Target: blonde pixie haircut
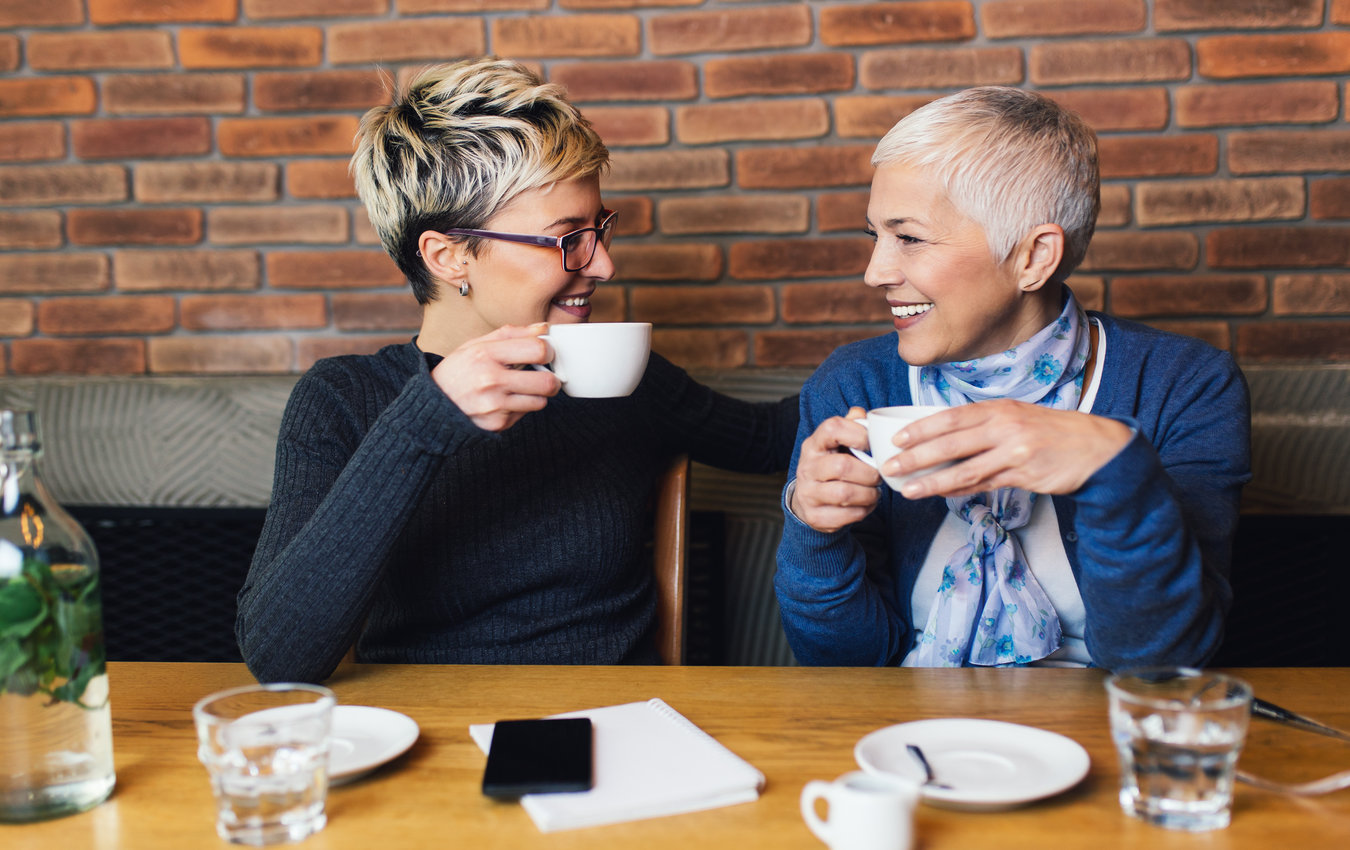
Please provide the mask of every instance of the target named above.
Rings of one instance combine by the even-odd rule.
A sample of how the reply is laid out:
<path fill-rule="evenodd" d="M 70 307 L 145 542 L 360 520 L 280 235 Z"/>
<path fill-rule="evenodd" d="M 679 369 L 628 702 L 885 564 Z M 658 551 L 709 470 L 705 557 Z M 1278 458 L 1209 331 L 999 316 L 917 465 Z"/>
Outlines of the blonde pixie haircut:
<path fill-rule="evenodd" d="M 1065 233 L 1065 254 L 1052 279 L 1061 280 L 1080 264 L 1093 234 L 1100 205 L 1100 183 L 1095 134 L 1080 117 L 1040 94 L 1010 87 L 988 86 L 969 89 L 931 102 L 900 120 L 879 142 L 871 160 L 874 167 L 895 161 L 933 172 L 944 186 L 948 197 L 960 211 L 982 227 L 995 261 L 1004 262 L 1033 227 L 1048 223 L 1060 225 Z"/>
<path fill-rule="evenodd" d="M 457 228 L 482 229 L 487 221 L 520 194 L 558 181 L 600 174 L 608 166 L 609 152 L 587 120 L 567 101 L 561 87 L 547 84 L 521 64 L 489 57 L 424 69 L 389 104 L 370 109 L 362 119 L 349 169 L 381 244 L 406 276 L 419 303 L 425 304 L 437 298 L 435 283 L 418 256 L 418 239 L 424 231 Z M 476 254 L 482 240 L 467 238 L 470 251 Z"/>

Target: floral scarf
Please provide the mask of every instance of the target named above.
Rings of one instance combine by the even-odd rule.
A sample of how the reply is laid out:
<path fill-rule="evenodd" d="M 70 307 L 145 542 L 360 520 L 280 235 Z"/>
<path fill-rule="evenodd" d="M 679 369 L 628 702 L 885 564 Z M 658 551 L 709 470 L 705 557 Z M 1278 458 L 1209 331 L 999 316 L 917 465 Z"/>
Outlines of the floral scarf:
<path fill-rule="evenodd" d="M 1055 652 L 1062 638 L 1057 612 L 1029 569 L 1017 538 L 1008 532 L 1028 524 L 1037 494 L 1014 488 L 947 500 L 949 510 L 969 524 L 967 542 L 948 559 L 930 615 L 908 664 L 915 666 L 995 666 L 1024 665 Z M 972 360 L 927 366 L 920 369 L 917 404 L 954 405 L 1006 397 L 1063 410 L 1076 410 L 1082 396 L 1085 365 L 1090 353 L 1090 334 L 1086 315 L 1066 287 L 1068 296 L 1060 317 L 1030 339 L 1008 351 Z"/>

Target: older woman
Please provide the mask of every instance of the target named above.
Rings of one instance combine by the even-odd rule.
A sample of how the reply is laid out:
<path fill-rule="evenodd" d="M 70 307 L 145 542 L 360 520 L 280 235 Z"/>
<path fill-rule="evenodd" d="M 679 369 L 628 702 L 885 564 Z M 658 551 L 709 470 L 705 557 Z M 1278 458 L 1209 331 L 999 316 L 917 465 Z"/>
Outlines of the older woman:
<path fill-rule="evenodd" d="M 1100 203 L 1095 137 L 1081 120 L 1041 95 L 1010 88 L 980 87 L 937 100 L 901 120 L 877 145 L 867 219 L 876 244 L 864 280 L 890 307 L 895 332 L 840 348 L 816 372 L 803 390 L 798 443 L 785 496 L 786 523 L 775 582 L 785 628 L 797 658 L 807 664 L 920 666 L 1090 664 L 1114 668 L 1154 663 L 1202 664 L 1218 649 L 1231 596 L 1227 575 L 1241 485 L 1249 478 L 1249 408 L 1243 378 L 1228 355 L 1200 342 L 1083 310 L 1064 281 L 1088 249 Z M 913 479 L 898 492 L 878 486 L 878 473 L 843 449 L 868 449 L 864 410 L 911 403 L 949 407 L 900 430 L 894 441 L 902 450 L 882 470 L 897 477 L 953 460 L 955 464 Z"/>
<path fill-rule="evenodd" d="M 547 323 L 587 322 L 593 293 L 616 273 L 608 250 L 616 215 L 603 207 L 598 180 L 609 155 L 593 129 L 559 91 L 514 62 L 484 59 L 424 71 L 388 105 L 372 109 L 362 121 L 351 169 L 381 243 L 409 280 L 424 315 L 415 339 L 368 355 L 321 360 L 298 382 L 283 416 L 271 508 L 238 606 L 237 635 L 245 659 L 259 679 L 319 680 L 328 676 L 355 641 L 358 660 L 430 663 L 655 663 L 653 582 L 643 560 L 648 498 L 669 458 L 683 451 L 706 463 L 752 472 L 785 468 L 796 426 L 796 400 L 756 405 L 717 395 L 655 353 L 638 388 L 625 399 L 576 399 L 561 394 L 554 374 L 523 367 L 548 362 Z"/>

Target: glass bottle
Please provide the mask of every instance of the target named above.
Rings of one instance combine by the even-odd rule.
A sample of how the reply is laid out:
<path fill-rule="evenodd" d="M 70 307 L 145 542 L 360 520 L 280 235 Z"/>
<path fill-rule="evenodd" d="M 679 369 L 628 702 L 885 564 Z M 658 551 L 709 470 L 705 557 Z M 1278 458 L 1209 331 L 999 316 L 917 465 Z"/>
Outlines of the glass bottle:
<path fill-rule="evenodd" d="M 32 821 L 87 810 L 107 798 L 115 783 L 97 555 L 89 535 L 53 499 L 39 477 L 35 463 L 42 450 L 33 411 L 0 409 L 0 822 Z"/>

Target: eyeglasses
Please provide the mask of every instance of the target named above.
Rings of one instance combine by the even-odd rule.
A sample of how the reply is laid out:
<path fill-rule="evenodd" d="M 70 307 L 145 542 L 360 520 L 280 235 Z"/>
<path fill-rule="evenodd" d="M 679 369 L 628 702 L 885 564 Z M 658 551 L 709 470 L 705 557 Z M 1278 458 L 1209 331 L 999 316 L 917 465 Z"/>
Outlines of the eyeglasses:
<path fill-rule="evenodd" d="M 559 248 L 564 271 L 575 272 L 583 269 L 592 261 L 597 243 L 602 243 L 607 249 L 611 242 L 617 211 L 602 209 L 600 214 L 603 218 L 598 226 L 578 229 L 558 237 L 521 234 L 459 228 L 443 231 L 448 236 L 471 236 L 542 247 Z"/>

